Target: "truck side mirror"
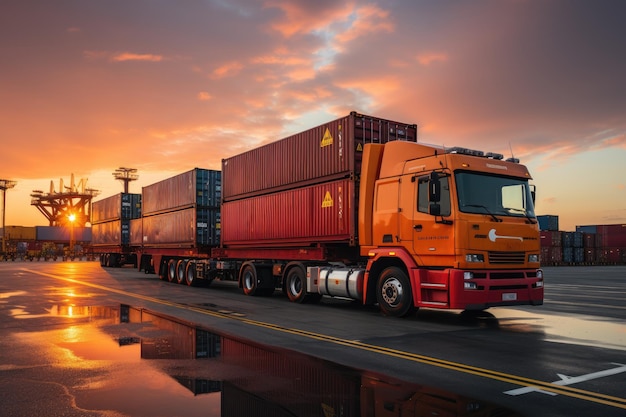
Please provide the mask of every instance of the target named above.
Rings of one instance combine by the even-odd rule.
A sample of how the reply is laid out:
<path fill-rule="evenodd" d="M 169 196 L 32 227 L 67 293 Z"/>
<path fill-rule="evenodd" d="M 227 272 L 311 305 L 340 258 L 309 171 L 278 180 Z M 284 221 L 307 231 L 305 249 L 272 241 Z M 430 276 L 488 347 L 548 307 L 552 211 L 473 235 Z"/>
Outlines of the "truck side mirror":
<path fill-rule="evenodd" d="M 438 203 L 441 199 L 441 185 L 439 179 L 439 174 L 433 171 L 430 175 L 429 184 L 429 202 L 434 203 Z"/>
<path fill-rule="evenodd" d="M 436 203 L 431 203 L 429 206 L 429 214 L 433 216 L 440 216 L 441 214 L 441 208 L 440 204 Z"/>

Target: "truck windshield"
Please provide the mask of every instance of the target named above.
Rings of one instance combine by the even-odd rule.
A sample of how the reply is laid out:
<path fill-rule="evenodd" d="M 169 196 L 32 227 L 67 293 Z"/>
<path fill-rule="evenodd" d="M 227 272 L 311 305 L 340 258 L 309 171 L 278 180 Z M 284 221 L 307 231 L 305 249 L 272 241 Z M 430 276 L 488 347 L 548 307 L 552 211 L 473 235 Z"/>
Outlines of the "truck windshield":
<path fill-rule="evenodd" d="M 527 180 L 495 175 L 461 171 L 455 173 L 455 177 L 458 194 L 458 202 L 460 211 L 467 213 L 485 214 L 493 217 L 502 216 L 525 217 L 534 220 L 535 214 L 530 187 Z"/>

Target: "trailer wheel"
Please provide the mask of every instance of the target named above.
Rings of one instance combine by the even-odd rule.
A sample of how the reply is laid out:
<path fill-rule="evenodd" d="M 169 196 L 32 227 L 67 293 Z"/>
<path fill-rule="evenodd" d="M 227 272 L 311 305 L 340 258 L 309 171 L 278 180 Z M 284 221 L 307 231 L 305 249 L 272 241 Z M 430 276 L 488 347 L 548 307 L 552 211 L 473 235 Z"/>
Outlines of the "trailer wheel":
<path fill-rule="evenodd" d="M 413 303 L 411 287 L 409 280 L 405 272 L 401 269 L 397 267 L 387 267 L 381 274 L 378 280 L 377 287 L 377 298 L 382 314 L 397 317 L 403 317 L 413 312 Z"/>
<path fill-rule="evenodd" d="M 295 266 L 288 271 L 286 279 L 286 292 L 288 297 L 290 301 L 294 302 L 301 303 L 305 302 L 306 296 L 306 287 L 305 276 L 304 272 L 301 267 Z"/>
<path fill-rule="evenodd" d="M 188 286 L 196 286 L 197 282 L 196 281 L 196 263 L 192 261 L 191 261 L 186 264 L 185 273 L 185 281 Z"/>
<path fill-rule="evenodd" d="M 251 296 L 257 295 L 259 284 L 255 266 L 248 264 L 242 268 L 241 275 L 241 282 L 244 294 Z"/>
<path fill-rule="evenodd" d="M 176 282 L 176 275 L 177 263 L 175 259 L 170 259 L 168 262 L 167 278 L 170 283 L 172 283 Z"/>
<path fill-rule="evenodd" d="M 176 283 L 181 284 L 185 283 L 186 277 L 185 278 L 185 273 L 187 262 L 183 260 L 179 260 L 177 263 L 176 268 Z"/>

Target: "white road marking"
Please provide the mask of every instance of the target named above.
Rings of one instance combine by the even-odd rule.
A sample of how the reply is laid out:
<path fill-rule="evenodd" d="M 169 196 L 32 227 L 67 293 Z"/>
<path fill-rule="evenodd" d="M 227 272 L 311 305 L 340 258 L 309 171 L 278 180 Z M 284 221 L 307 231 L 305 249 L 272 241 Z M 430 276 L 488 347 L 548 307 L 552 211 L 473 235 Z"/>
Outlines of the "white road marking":
<path fill-rule="evenodd" d="M 571 377 L 563 374 L 557 374 L 560 379 L 551 383 L 553 384 L 561 386 L 565 386 L 600 378 L 626 372 L 626 365 L 617 363 L 611 363 L 619 367 L 583 375 L 575 377 Z M 516 396 L 526 394 L 532 392 L 537 392 L 554 396 L 558 395 L 558 394 L 542 390 L 536 387 L 530 386 L 503 392 L 506 394 Z"/>

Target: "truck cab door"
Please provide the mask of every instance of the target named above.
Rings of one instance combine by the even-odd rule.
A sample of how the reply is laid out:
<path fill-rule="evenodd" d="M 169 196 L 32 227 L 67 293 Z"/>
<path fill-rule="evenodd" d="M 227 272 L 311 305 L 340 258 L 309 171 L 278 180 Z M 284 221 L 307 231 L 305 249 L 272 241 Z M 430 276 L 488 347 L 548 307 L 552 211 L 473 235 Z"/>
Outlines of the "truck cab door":
<path fill-rule="evenodd" d="M 430 266 L 449 266 L 449 257 L 454 255 L 454 242 L 453 229 L 451 219 L 450 184 L 448 175 L 435 173 L 435 175 L 423 175 L 415 178 L 415 192 L 416 196 L 413 212 L 413 249 L 423 265 Z"/>

